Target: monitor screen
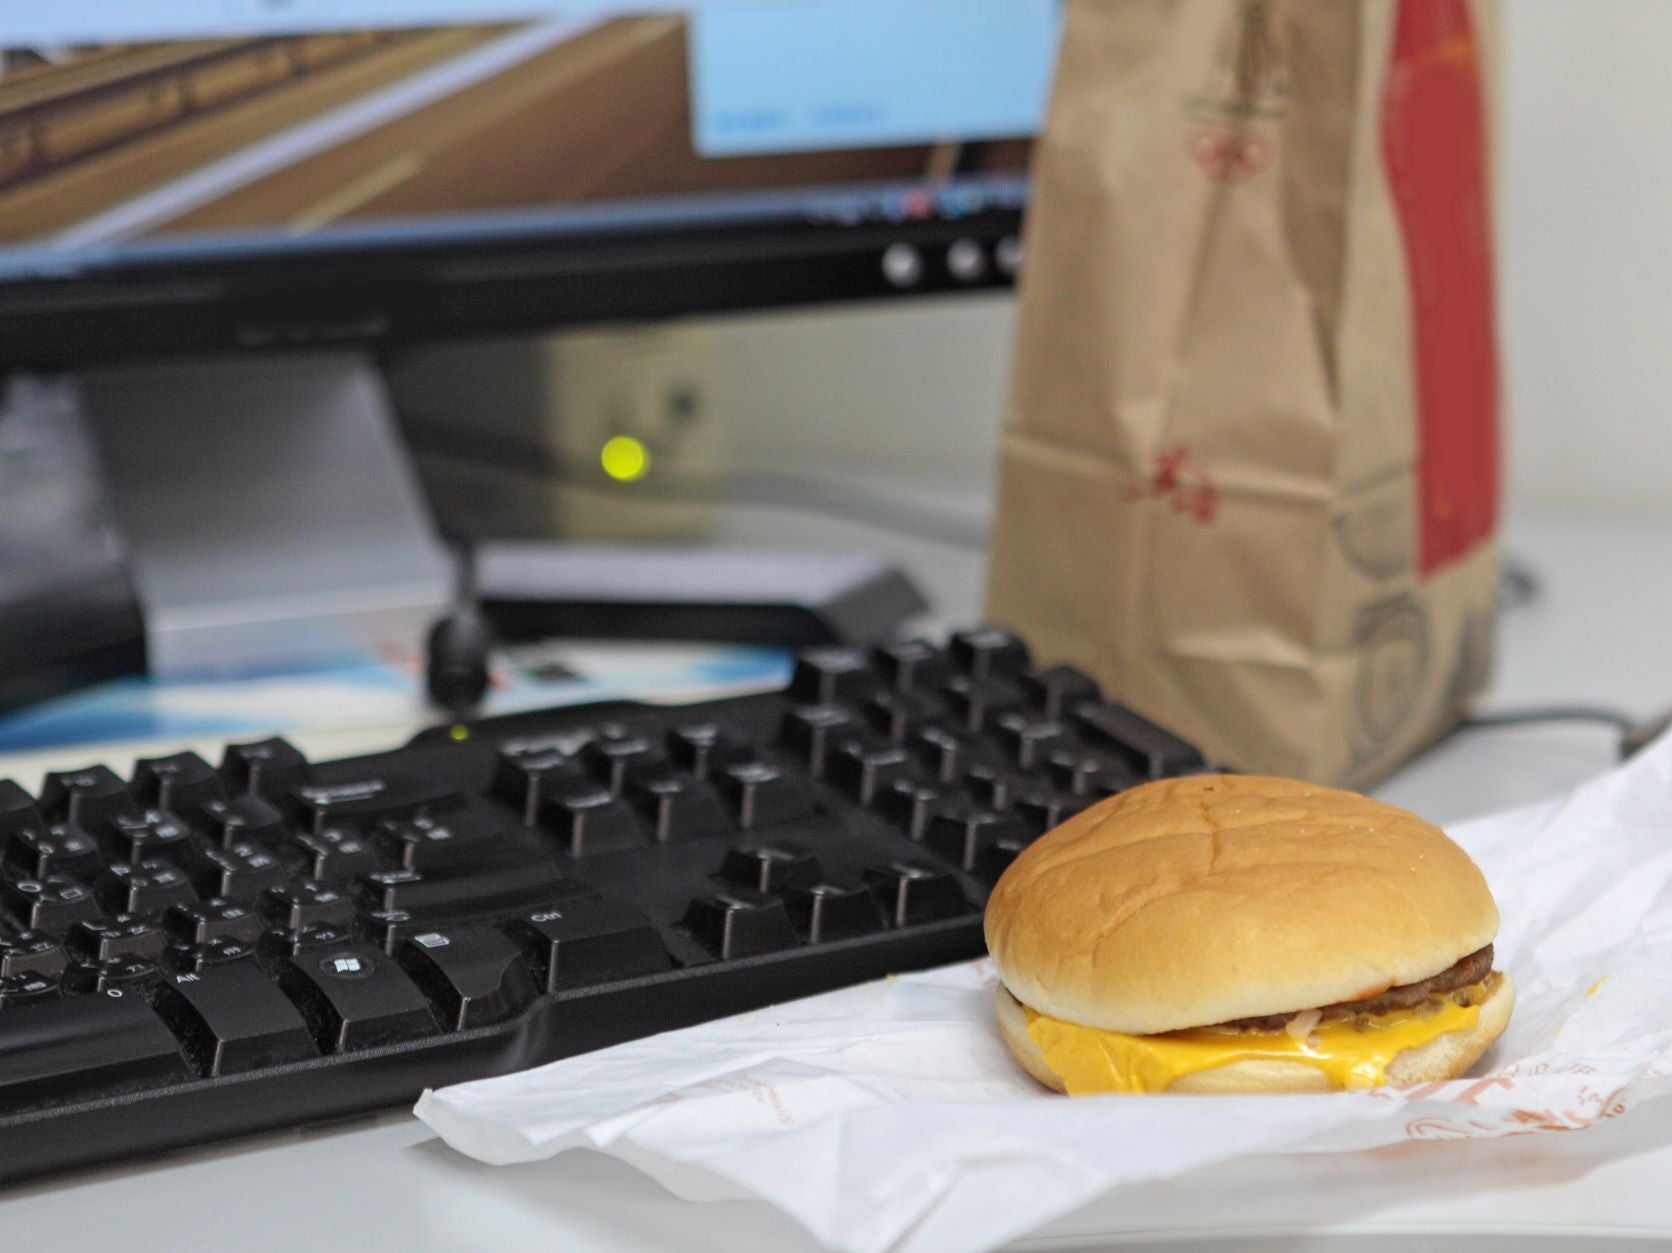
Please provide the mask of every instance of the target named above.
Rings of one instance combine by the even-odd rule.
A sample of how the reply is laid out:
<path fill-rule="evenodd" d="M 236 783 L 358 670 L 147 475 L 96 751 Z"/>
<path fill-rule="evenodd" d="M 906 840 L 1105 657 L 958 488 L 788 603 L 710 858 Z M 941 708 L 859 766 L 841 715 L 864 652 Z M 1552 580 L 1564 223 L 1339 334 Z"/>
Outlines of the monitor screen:
<path fill-rule="evenodd" d="M 254 259 L 302 264 L 329 254 L 531 241 L 554 248 L 566 240 L 799 226 L 834 231 L 977 219 L 1022 208 L 1031 139 L 1042 118 L 1055 54 L 1060 0 L 703 0 L 676 6 L 493 0 L 8 0 L 0 9 L 0 289 L 119 274 L 136 265 L 189 267 Z M 1015 256 L 990 249 L 969 266 L 1012 269 Z M 887 280 L 912 279 L 898 254 Z"/>

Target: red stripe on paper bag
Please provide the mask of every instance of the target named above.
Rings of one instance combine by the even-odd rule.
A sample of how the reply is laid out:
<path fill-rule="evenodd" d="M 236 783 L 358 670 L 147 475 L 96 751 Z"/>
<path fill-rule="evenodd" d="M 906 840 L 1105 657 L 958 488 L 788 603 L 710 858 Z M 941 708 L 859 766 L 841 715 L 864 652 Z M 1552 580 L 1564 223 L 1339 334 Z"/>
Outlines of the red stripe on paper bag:
<path fill-rule="evenodd" d="M 1402 231 L 1411 299 L 1418 430 L 1419 570 L 1425 575 L 1471 552 L 1495 531 L 1499 494 L 1499 389 L 1492 267 L 1488 151 L 1482 76 L 1467 0 L 1399 0 L 1382 117 L 1383 156 Z"/>

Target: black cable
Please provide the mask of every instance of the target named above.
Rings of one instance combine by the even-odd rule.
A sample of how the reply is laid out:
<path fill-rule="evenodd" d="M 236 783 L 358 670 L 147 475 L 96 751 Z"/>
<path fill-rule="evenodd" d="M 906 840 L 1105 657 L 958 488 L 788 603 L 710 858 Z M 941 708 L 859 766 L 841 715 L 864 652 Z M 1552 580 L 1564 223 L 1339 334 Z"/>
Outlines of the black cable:
<path fill-rule="evenodd" d="M 1517 609 L 1536 602 L 1542 594 L 1542 585 L 1535 571 L 1529 564 L 1513 555 L 1506 553 L 1502 558 L 1500 576 L 1500 609 Z"/>
<path fill-rule="evenodd" d="M 1535 724 L 1549 722 L 1593 722 L 1609 725 L 1624 732 L 1637 729 L 1639 720 L 1621 711 L 1599 706 L 1577 705 L 1564 705 L 1490 712 L 1467 717 L 1459 724 L 1463 729 Z"/>
<path fill-rule="evenodd" d="M 1541 707 L 1490 712 L 1465 718 L 1458 725 L 1457 730 L 1487 729 L 1552 722 L 1591 722 L 1611 727 L 1619 732 L 1618 752 L 1623 761 L 1672 730 L 1672 711 L 1645 719 L 1636 718 L 1619 710 L 1600 706 L 1572 705 Z"/>

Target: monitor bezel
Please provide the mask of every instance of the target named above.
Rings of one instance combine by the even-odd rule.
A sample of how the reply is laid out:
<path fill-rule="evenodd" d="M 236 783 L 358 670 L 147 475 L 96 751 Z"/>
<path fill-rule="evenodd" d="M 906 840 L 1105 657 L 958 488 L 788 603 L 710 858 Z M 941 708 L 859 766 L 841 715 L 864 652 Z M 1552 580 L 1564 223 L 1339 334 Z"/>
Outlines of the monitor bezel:
<path fill-rule="evenodd" d="M 991 208 L 954 217 L 844 224 L 785 221 L 656 229 L 532 232 L 516 238 L 482 238 L 438 232 L 424 242 L 254 249 L 193 257 L 116 256 L 57 275 L 0 282 L 0 370 L 62 370 L 157 357 L 341 346 L 375 351 L 420 342 L 537 332 L 572 327 L 866 300 L 906 298 L 1008 288 L 1013 276 L 994 259 L 1001 242 L 1020 240 L 1022 210 Z M 899 244 L 917 251 L 922 271 L 905 286 L 887 275 L 882 258 Z M 978 244 L 988 262 L 980 276 L 955 275 L 945 256 L 956 242 Z"/>

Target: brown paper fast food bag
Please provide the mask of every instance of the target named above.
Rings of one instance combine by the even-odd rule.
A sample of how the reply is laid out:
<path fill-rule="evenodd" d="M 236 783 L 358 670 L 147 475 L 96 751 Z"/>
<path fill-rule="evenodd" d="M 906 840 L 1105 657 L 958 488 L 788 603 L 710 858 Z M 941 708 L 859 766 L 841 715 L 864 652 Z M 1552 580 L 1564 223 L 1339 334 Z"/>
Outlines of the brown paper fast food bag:
<path fill-rule="evenodd" d="M 1224 765 L 1364 786 L 1452 724 L 1488 675 L 1497 575 L 1498 391 L 1491 263 L 1490 8 L 1479 0 L 1069 0 L 1058 78 L 1036 163 L 1011 406 L 1004 441 L 986 613 L 1027 633 L 1039 654 L 1089 668 L 1113 696 L 1193 739 Z"/>

